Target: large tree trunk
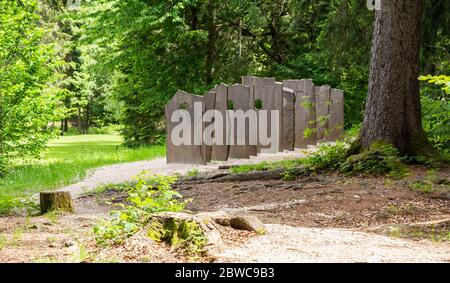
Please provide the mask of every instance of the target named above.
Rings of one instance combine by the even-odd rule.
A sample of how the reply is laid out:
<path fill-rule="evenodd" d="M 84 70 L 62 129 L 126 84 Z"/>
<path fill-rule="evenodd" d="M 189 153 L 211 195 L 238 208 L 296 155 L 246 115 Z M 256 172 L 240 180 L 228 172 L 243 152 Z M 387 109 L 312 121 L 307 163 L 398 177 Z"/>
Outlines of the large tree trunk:
<path fill-rule="evenodd" d="M 421 0 L 382 1 L 382 9 L 376 12 L 376 16 L 372 48 L 372 54 L 368 97 L 363 128 L 361 135 L 362 146 L 366 149 L 376 142 L 385 142 L 395 145 L 403 154 L 419 155 L 431 153 L 431 147 L 422 127 L 421 120 L 421 112 L 419 88 L 419 61 L 420 39 Z"/>

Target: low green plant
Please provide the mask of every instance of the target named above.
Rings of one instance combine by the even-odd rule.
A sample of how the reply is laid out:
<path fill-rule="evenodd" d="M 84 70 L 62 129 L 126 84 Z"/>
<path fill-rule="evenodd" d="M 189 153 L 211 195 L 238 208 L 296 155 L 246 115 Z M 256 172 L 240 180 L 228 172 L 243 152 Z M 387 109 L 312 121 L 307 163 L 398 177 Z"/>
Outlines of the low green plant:
<path fill-rule="evenodd" d="M 127 238 L 136 233 L 148 220 L 152 214 L 163 212 L 175 212 L 182 211 L 190 200 L 183 200 L 181 195 L 170 187 L 176 182 L 177 178 L 170 176 L 151 175 L 144 172 L 138 176 L 136 184 L 130 187 L 127 192 L 128 196 L 126 204 L 118 204 L 120 209 L 111 212 L 111 220 L 94 227 L 94 231 L 97 243 L 101 245 L 107 245 L 120 244 Z"/>
<path fill-rule="evenodd" d="M 283 174 L 283 180 L 288 181 L 292 181 L 300 177 L 305 177 L 309 176 L 312 172 L 311 167 L 305 166 L 301 167 L 294 167 L 286 168 Z"/>
<path fill-rule="evenodd" d="M 49 212 L 44 215 L 52 224 L 56 224 L 58 221 L 61 215 L 62 215 L 61 212 L 54 210 L 56 211 L 53 211 Z"/>
<path fill-rule="evenodd" d="M 71 262 L 76 263 L 84 262 L 84 261 L 88 260 L 91 256 L 91 255 L 85 245 L 81 244 L 78 244 L 78 250 L 72 256 Z"/>
<path fill-rule="evenodd" d="M 32 200 L 31 201 L 31 197 L 22 197 L 24 198 L 10 196 L 6 195 L 7 196 L 2 196 L 0 192 L 0 215 L 6 215 L 16 213 L 26 212 L 29 215 L 33 215 L 38 213 L 40 209 L 39 204 Z"/>
<path fill-rule="evenodd" d="M 268 162 L 264 161 L 260 163 L 255 164 L 243 165 L 231 168 L 231 172 L 235 174 L 246 173 L 250 172 L 263 171 L 267 171 L 281 169 L 294 168 L 299 166 L 303 164 L 305 160 L 301 159 L 294 159 L 292 160 L 285 160 L 273 162 Z"/>
<path fill-rule="evenodd" d="M 0 234 L 0 251 L 7 246 L 8 241 L 6 237 Z"/>
<path fill-rule="evenodd" d="M 306 163 L 313 171 L 318 172 L 325 170 L 339 170 L 344 162 L 345 162 L 348 155 L 349 144 L 342 142 L 338 142 L 335 144 L 324 144 L 320 146 L 317 152 L 313 153 L 310 157 L 306 158 Z"/>
<path fill-rule="evenodd" d="M 19 244 L 23 237 L 23 228 L 21 227 L 19 227 L 14 230 L 13 235 L 11 242 L 11 245 L 15 246 L 19 246 Z"/>
<path fill-rule="evenodd" d="M 384 211 L 388 214 L 391 215 L 412 215 L 416 209 L 416 207 L 412 204 L 408 204 L 404 205 L 390 205 L 386 207 Z"/>
<path fill-rule="evenodd" d="M 416 239 L 417 240 L 426 239 L 430 240 L 435 243 L 442 242 L 450 242 L 450 233 L 448 230 L 448 223 L 444 223 L 442 224 L 420 225 L 411 225 L 413 226 L 405 225 L 400 225 L 391 229 L 389 235 L 393 237 L 402 238 Z"/>
<path fill-rule="evenodd" d="M 189 170 L 187 173 L 187 176 L 190 177 L 195 177 L 199 175 L 200 174 L 198 169 L 194 168 L 196 169 Z"/>
<path fill-rule="evenodd" d="M 407 186 L 411 189 L 415 191 L 418 191 L 422 193 L 432 193 L 433 191 L 433 185 L 431 182 L 427 181 L 416 181 L 411 183 Z"/>
<path fill-rule="evenodd" d="M 333 144 L 323 144 L 319 146 L 318 150 L 308 157 L 302 159 L 281 161 L 277 162 L 264 162 L 257 164 L 240 166 L 232 169 L 232 173 L 243 173 L 253 171 L 260 171 L 280 169 L 284 169 L 283 180 L 293 180 L 299 177 L 305 177 L 311 174 L 333 171 L 349 175 L 359 174 L 368 175 L 387 175 L 392 178 L 402 178 L 408 174 L 408 170 L 403 163 L 403 159 L 396 148 L 388 144 L 380 143 L 374 144 L 370 149 L 354 155 L 352 153 L 351 141 L 354 139 L 351 137 Z"/>

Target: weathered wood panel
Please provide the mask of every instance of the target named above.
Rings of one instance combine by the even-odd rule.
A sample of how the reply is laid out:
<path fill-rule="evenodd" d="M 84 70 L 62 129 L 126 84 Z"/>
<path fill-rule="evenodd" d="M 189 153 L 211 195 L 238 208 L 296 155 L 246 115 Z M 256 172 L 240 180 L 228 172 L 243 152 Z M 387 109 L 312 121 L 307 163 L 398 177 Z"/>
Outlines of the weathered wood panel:
<path fill-rule="evenodd" d="M 203 99 L 201 96 L 196 96 L 179 90 L 166 106 L 167 143 L 167 151 L 166 156 L 168 164 L 173 163 L 200 164 L 206 164 L 202 152 L 201 139 L 203 131 L 202 113 L 203 109 L 202 103 Z M 178 134 L 178 138 L 187 137 L 188 144 L 175 145 L 173 142 L 173 134 L 176 127 L 180 128 L 181 120 L 189 122 L 186 123 L 191 125 L 191 129 L 189 132 L 181 131 Z M 173 114 L 179 110 L 182 115 L 178 121 L 173 119 Z M 196 102 L 201 103 L 199 108 L 194 107 L 195 103 Z"/>
<path fill-rule="evenodd" d="M 215 110 L 216 96 L 216 89 L 212 89 L 207 93 L 203 96 L 203 114 L 211 110 L 213 111 Z M 212 145 L 209 145 L 204 143 L 202 146 L 202 153 L 204 160 L 206 163 L 210 163 L 212 159 Z M 205 129 L 210 126 L 214 124 L 216 118 L 215 116 L 211 122 L 207 122 L 203 121 L 203 129 Z M 204 140 L 203 140 L 205 143 L 205 137 L 203 136 Z"/>
<path fill-rule="evenodd" d="M 179 90 L 166 106 L 167 138 L 167 163 L 205 164 L 213 161 L 225 161 L 231 158 L 245 159 L 262 152 L 275 152 L 300 148 L 306 148 L 319 142 L 336 141 L 344 135 L 344 94 L 342 90 L 333 89 L 329 86 L 314 87 L 312 80 L 287 80 L 282 83 L 276 82 L 275 78 L 242 77 L 243 84 L 229 86 L 222 84 L 211 90 L 203 96 L 196 96 Z M 271 146 L 264 145 L 264 137 L 267 133 L 266 141 L 273 141 L 273 137 L 278 134 L 276 141 Z M 267 125 L 262 126 L 262 111 L 267 111 Z M 272 120 L 273 110 L 277 111 L 277 119 Z M 216 128 L 217 124 L 222 126 L 222 130 Z M 208 116 L 204 117 L 207 112 Z"/>
<path fill-rule="evenodd" d="M 330 120 L 331 98 L 331 90 L 330 86 L 324 85 L 326 86 L 315 87 L 316 105 L 317 129 L 317 138 L 319 142 L 325 142 L 329 141 L 330 131 L 329 132 L 330 126 Z"/>
<path fill-rule="evenodd" d="M 245 118 L 245 124 L 240 126 L 246 127 L 243 132 L 239 127 L 237 119 L 234 119 L 230 116 L 228 120 L 227 135 L 230 139 L 229 158 L 244 159 L 250 158 L 249 139 L 249 121 Z M 247 86 L 237 84 L 228 87 L 228 104 L 234 106 L 233 109 L 228 109 L 230 110 L 247 112 L 250 108 L 250 88 Z M 230 131 L 234 131 L 233 135 Z"/>
<path fill-rule="evenodd" d="M 283 90 L 283 115 L 282 117 L 283 149 L 289 151 L 293 151 L 295 148 L 295 93 L 292 89 L 284 87 Z"/>
<path fill-rule="evenodd" d="M 331 89 L 331 102 L 330 123 L 329 128 L 330 126 L 330 137 L 329 141 L 336 141 L 340 139 L 344 136 L 344 92 L 341 90 L 335 89 Z"/>
<path fill-rule="evenodd" d="M 295 148 L 307 148 L 308 145 L 313 145 L 317 144 L 316 125 L 316 102 L 313 80 L 285 80 L 282 84 L 286 87 L 294 90 L 296 98 L 295 105 Z"/>
<path fill-rule="evenodd" d="M 223 130 L 222 134 L 223 140 L 220 141 L 220 144 L 217 143 L 212 146 L 211 160 L 216 161 L 227 161 L 229 154 L 229 147 L 226 143 L 226 136 L 227 132 L 226 125 L 226 115 L 228 99 L 228 85 L 222 84 L 216 87 L 215 105 L 215 109 L 221 113 L 223 125 Z"/>
<path fill-rule="evenodd" d="M 252 88 L 253 104 L 257 110 L 265 110 L 269 111 L 273 110 L 278 111 L 279 115 L 279 121 L 277 126 L 275 127 L 278 131 L 278 146 L 273 152 L 283 151 L 283 128 L 282 124 L 283 108 L 283 86 L 281 83 L 277 83 L 275 78 L 243 77 L 243 84 Z M 270 138 L 272 135 L 272 126 L 270 122 L 272 118 L 270 111 L 268 116 L 267 133 Z M 263 146 L 260 141 L 257 147 L 257 152 L 260 153 L 263 149 L 268 150 L 271 146 Z M 258 130 L 259 128 L 259 122 L 258 124 Z"/>

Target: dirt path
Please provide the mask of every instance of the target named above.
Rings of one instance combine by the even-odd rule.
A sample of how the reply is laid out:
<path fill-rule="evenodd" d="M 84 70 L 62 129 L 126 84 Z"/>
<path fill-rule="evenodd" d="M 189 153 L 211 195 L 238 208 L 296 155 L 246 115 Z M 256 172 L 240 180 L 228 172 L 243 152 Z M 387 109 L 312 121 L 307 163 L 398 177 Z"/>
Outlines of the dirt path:
<path fill-rule="evenodd" d="M 184 196 L 193 200 L 187 208 L 193 212 L 216 211 L 224 211 L 230 214 L 255 215 L 268 225 L 266 235 L 240 239 L 240 243 L 231 242 L 226 245 L 221 253 L 214 254 L 218 262 L 380 262 L 450 262 L 449 224 L 450 220 L 450 201 L 445 195 L 419 193 L 408 188 L 405 182 L 425 178 L 426 171 L 415 169 L 408 180 L 388 181 L 383 178 L 367 178 L 355 177 L 351 178 L 333 175 L 324 175 L 291 181 L 278 180 L 195 184 L 186 183 L 176 187 Z M 405 224 L 412 224 L 410 233 L 406 230 L 401 230 Z M 439 173 L 442 178 L 449 175 L 449 171 L 445 170 Z M 104 195 L 104 200 L 116 196 L 109 192 Z M 417 225 L 428 222 L 433 223 L 422 226 Z"/>
<path fill-rule="evenodd" d="M 337 229 L 300 228 L 283 225 L 266 225 L 267 235 L 253 238 L 244 244 L 227 250 L 217 255 L 219 262 L 248 263 L 355 263 L 423 263 L 437 262 L 441 263 L 450 262 L 450 245 L 426 241 L 416 242 L 408 240 L 395 239 L 383 236 Z"/>
<path fill-rule="evenodd" d="M 344 177 L 331 174 L 311 177 L 294 181 L 272 180 L 179 185 L 177 189 L 186 197 L 192 199 L 188 209 L 195 212 L 214 211 L 225 211 L 231 214 L 255 215 L 267 224 L 267 234 L 259 236 L 240 235 L 227 242 L 223 251 L 213 256 L 220 262 L 450 262 L 449 224 L 450 220 L 450 199 L 447 194 L 425 194 L 408 188 L 408 182 L 425 179 L 427 173 L 425 169 L 414 169 L 408 179 L 395 181 L 382 178 Z M 92 226 L 98 223 L 98 219 L 107 217 L 110 207 L 99 204 L 114 197 L 120 197 L 123 192 L 111 191 L 101 195 L 84 196 L 75 200 L 78 213 L 74 215 L 62 216 L 55 220 L 44 216 L 27 219 L 17 216 L 0 219 L 0 262 L 34 262 L 38 261 L 65 262 L 89 261 L 102 262 L 176 262 L 185 260 L 169 248 L 155 243 L 145 238 L 134 238 L 124 246 L 114 250 L 98 251 L 93 244 Z M 85 191 L 94 189 L 100 185 L 128 181 L 145 169 L 157 174 L 183 174 L 196 168 L 199 172 L 214 172 L 219 165 L 231 165 L 303 157 L 305 152 L 261 156 L 247 161 L 237 160 L 203 166 L 181 165 L 166 165 L 164 159 L 111 166 L 95 170 L 87 179 L 62 189 L 71 191 L 76 198 Z M 446 220 L 442 226 L 428 226 L 424 229 L 408 231 L 398 230 L 399 225 Z M 450 168 L 438 173 L 440 178 L 449 178 Z"/>
<path fill-rule="evenodd" d="M 414 241 L 407 239 L 400 239 L 355 231 L 349 229 L 311 228 L 295 227 L 278 224 L 266 224 L 266 234 L 262 236 L 243 234 L 236 230 L 235 234 L 226 235 L 224 248 L 222 252 L 212 255 L 216 262 L 247 263 L 294 263 L 387 262 L 391 263 L 416 262 L 433 262 L 450 263 L 450 243 L 434 242 L 427 240 Z M 100 249 L 94 244 L 92 227 L 99 223 L 99 219 L 107 217 L 109 208 L 98 203 L 96 198 L 82 198 L 74 201 L 80 212 L 73 215 L 50 215 L 28 218 L 13 216 L 0 219 L 0 235 L 0 262 L 181 262 L 192 261 L 176 253 L 168 245 L 156 243 L 141 235 L 130 238 L 124 245 L 112 248 Z M 265 208 L 270 209 L 279 205 L 266 205 Z M 202 257 L 193 261 L 203 262 Z M 260 209 L 262 206 L 251 209 Z"/>
<path fill-rule="evenodd" d="M 58 191 L 70 191 L 75 198 L 86 192 L 105 184 L 117 184 L 133 180 L 134 177 L 145 170 L 153 173 L 162 175 L 185 174 L 192 170 L 197 170 L 201 173 L 206 172 L 212 172 L 217 170 L 218 166 L 227 165 L 234 165 L 255 164 L 264 161 L 273 161 L 291 159 L 301 158 L 314 149 L 281 153 L 275 154 L 261 154 L 248 160 L 230 160 L 226 162 L 215 162 L 204 166 L 200 165 L 180 164 L 166 164 L 166 159 L 163 158 L 147 161 L 119 164 L 100 168 L 92 171 L 87 178 L 79 182 L 61 189 Z"/>

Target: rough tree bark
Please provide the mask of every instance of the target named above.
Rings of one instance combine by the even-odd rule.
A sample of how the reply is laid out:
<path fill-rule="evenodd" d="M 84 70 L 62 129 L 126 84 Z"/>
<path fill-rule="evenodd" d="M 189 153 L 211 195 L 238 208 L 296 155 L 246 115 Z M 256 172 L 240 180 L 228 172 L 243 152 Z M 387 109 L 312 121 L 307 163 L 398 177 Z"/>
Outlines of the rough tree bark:
<path fill-rule="evenodd" d="M 370 70 L 369 89 L 364 121 L 361 136 L 361 142 L 364 149 L 368 148 L 376 142 L 385 142 L 395 145 L 403 154 L 416 155 L 427 155 L 431 153 L 432 149 L 421 124 L 421 111 L 419 89 L 419 65 L 421 6 L 421 0 L 397 0 L 395 1 L 383 1 L 381 10 L 377 11 L 372 46 L 372 56 Z"/>
<path fill-rule="evenodd" d="M 59 211 L 72 213 L 74 212 L 74 208 L 70 192 L 40 192 L 40 207 L 42 213 L 46 213 L 52 211 Z"/>

